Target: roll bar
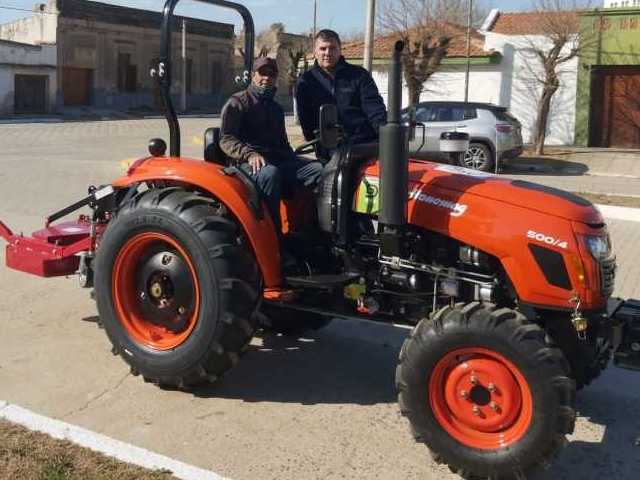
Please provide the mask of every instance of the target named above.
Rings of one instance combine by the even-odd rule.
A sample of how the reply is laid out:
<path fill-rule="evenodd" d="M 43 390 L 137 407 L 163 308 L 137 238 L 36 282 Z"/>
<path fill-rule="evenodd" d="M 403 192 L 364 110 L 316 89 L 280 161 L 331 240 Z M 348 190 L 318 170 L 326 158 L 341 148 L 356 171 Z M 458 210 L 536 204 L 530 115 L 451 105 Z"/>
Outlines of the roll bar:
<path fill-rule="evenodd" d="M 170 156 L 175 157 L 180 156 L 180 129 L 178 120 L 171 96 L 172 71 L 171 66 L 171 44 L 172 22 L 175 8 L 180 0 L 166 0 L 163 10 L 163 15 L 161 28 L 160 57 L 157 65 L 151 69 L 150 75 L 158 82 L 165 115 L 170 131 Z M 243 17 L 245 36 L 244 61 L 245 71 L 240 81 L 248 82 L 253 63 L 255 30 L 253 19 L 248 9 L 239 3 L 223 0 L 194 0 L 196 1 L 235 10 Z"/>

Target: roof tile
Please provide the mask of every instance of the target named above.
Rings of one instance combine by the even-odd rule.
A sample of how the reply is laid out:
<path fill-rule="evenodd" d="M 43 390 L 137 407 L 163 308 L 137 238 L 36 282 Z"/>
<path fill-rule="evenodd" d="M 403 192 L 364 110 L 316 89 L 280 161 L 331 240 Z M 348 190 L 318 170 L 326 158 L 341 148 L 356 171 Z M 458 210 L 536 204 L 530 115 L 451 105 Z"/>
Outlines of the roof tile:
<path fill-rule="evenodd" d="M 491 32 L 509 35 L 540 35 L 550 30 L 548 25 L 560 22 L 570 26 L 572 31 L 577 33 L 579 28 L 579 13 L 576 11 L 565 11 L 543 12 L 533 11 L 535 12 L 500 13 L 490 30 Z"/>
<path fill-rule="evenodd" d="M 449 45 L 447 57 L 466 57 L 467 48 L 466 41 L 466 35 L 467 31 L 466 27 L 450 24 L 446 24 L 440 31 L 452 37 Z M 374 39 L 374 58 L 391 58 L 394 45 L 400 38 L 399 34 L 390 34 L 392 35 L 379 36 Z M 471 57 L 481 57 L 492 55 L 494 51 L 488 51 L 484 49 L 484 37 L 475 30 L 472 30 L 471 39 Z M 356 42 L 346 43 L 342 45 L 342 54 L 347 59 L 360 59 L 364 57 L 364 42 L 360 41 Z M 438 37 L 438 32 L 433 35 Z"/>

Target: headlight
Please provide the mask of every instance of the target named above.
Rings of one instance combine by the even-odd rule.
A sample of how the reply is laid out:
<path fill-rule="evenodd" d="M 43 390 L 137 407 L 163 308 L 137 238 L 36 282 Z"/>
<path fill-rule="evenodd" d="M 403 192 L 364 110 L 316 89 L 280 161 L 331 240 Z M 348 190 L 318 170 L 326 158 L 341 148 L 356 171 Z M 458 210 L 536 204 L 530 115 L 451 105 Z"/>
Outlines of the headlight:
<path fill-rule="evenodd" d="M 585 238 L 589 250 L 593 257 L 597 260 L 605 259 L 609 257 L 611 253 L 611 246 L 610 241 L 608 236 L 586 236 Z"/>

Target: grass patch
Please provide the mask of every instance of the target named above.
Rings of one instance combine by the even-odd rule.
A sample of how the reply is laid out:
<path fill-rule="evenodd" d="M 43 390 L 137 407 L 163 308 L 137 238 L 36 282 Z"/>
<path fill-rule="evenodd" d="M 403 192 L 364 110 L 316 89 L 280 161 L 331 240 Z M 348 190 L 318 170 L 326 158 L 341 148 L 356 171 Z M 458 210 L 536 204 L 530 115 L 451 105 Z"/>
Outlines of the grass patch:
<path fill-rule="evenodd" d="M 176 479 L 169 472 L 149 470 L 125 463 L 66 441 L 54 439 L 46 434 L 32 431 L 4 420 L 0 420 L 0 480 L 83 480 L 87 479 L 98 480 L 165 480 Z"/>

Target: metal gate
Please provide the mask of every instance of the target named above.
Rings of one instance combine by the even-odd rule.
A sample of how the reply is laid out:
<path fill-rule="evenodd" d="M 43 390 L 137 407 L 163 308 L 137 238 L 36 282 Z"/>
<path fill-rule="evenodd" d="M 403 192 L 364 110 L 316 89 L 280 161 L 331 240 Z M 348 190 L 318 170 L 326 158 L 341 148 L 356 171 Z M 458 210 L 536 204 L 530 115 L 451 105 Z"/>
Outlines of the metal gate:
<path fill-rule="evenodd" d="M 14 80 L 15 84 L 14 93 L 14 112 L 17 114 L 23 114 L 46 113 L 47 109 L 47 86 L 48 76 L 44 75 L 34 75 L 16 74 Z"/>

